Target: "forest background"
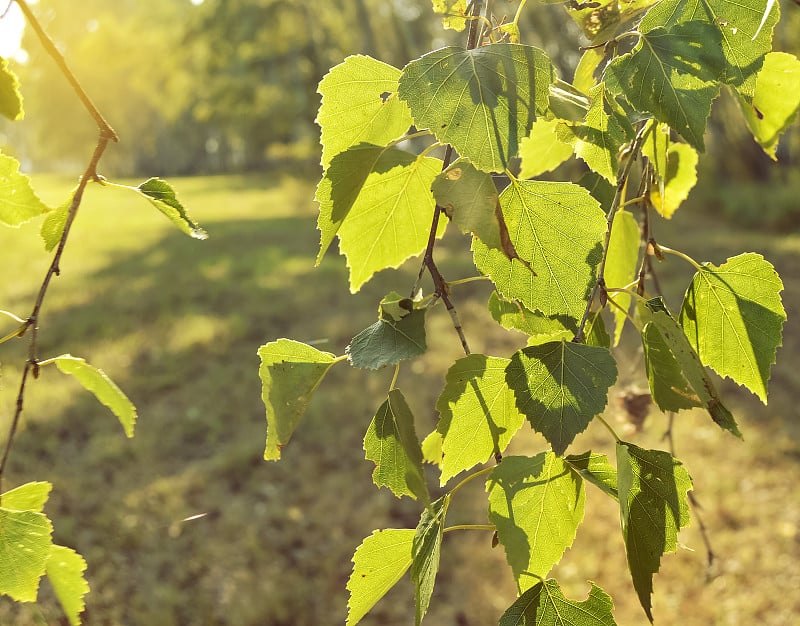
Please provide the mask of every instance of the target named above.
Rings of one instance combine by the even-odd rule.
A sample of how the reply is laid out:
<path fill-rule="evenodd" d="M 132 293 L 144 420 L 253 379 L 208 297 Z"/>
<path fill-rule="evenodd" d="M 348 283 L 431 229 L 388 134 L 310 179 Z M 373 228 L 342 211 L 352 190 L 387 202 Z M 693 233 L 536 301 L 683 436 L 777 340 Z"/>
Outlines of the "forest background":
<path fill-rule="evenodd" d="M 12 463 L 10 481 L 51 480 L 56 487 L 48 509 L 62 544 L 76 547 L 90 563 L 87 624 L 342 624 L 352 550 L 373 528 L 415 525 L 416 509 L 373 489 L 359 443 L 384 384 L 347 371 L 321 392 L 281 465 L 262 461 L 264 426 L 255 351 L 263 342 L 282 336 L 325 340 L 340 348 L 367 322 L 390 281 L 379 278 L 355 298 L 346 294 L 343 263 L 330 260 L 313 272 L 316 240 L 313 188 L 319 172 L 316 83 L 348 54 L 367 53 L 399 67 L 433 47 L 457 42 L 432 14 L 429 0 L 334 0 L 323 2 L 260 0 L 81 0 L 40 0 L 34 8 L 77 76 L 123 139 L 105 155 L 102 174 L 117 177 L 192 177 L 173 181 L 185 205 L 210 233 L 204 244 L 184 240 L 114 191 L 93 189 L 49 305 L 44 338 L 54 355 L 74 347 L 110 373 L 138 404 L 141 419 L 136 440 L 126 442 L 107 418 L 68 384 L 54 381 L 34 389 Z M 709 572 L 695 526 L 681 540 L 696 551 L 668 558 L 656 582 L 655 611 L 665 624 L 786 624 L 800 616 L 800 504 L 792 488 L 800 477 L 800 421 L 795 400 L 800 389 L 800 331 L 792 319 L 800 310 L 800 134 L 796 126 L 782 139 L 775 166 L 740 124 L 732 125 L 734 102 L 723 97 L 715 105 L 699 186 L 675 218 L 659 228 L 683 239 L 686 251 L 719 263 L 731 249 L 757 249 L 772 261 L 786 282 L 785 303 L 789 318 L 767 409 L 725 384 L 744 428 L 746 443 L 724 442 L 690 415 L 677 449 L 689 464 L 719 559 Z M 50 204 L 62 202 L 96 141 L 96 129 L 30 32 L 12 69 L 21 77 L 27 118 L 14 124 L 0 121 L 0 150 L 19 159 Z M 481 571 L 458 569 L 459 555 L 488 548 L 478 537 L 445 544 L 443 573 L 428 620 L 435 624 L 492 624 L 515 594 L 502 554 L 490 553 Z M 592 523 L 560 567 L 559 578 L 573 581 L 572 597 L 585 595 L 587 578 L 602 584 L 618 602 L 618 623 L 643 624 L 615 535 L 616 513 L 607 510 L 608 540 L 600 523 Z M 47 262 L 34 224 L 25 235 L 0 239 L 4 307 L 24 310 Z M 524 14 L 524 41 L 545 48 L 563 77 L 571 77 L 578 59 L 579 30 L 559 5 L 542 5 Z M 55 623 L 60 612 L 45 590 L 41 605 L 21 607 L 0 599 L 0 623 Z M 449 360 L 432 351 L 414 366 L 430 383 L 416 394 L 415 406 L 433 407 Z M 363 623 L 408 623 L 410 592 L 401 585 Z M 774 47 L 800 55 L 800 8 L 785 1 Z M 10 417 L 20 355 L 5 351 L 0 383 L 0 423 Z M 464 324 L 479 334 L 489 291 L 477 286 L 464 304 Z M 664 419 L 653 414 L 639 427 L 650 446 L 663 447 Z M 488 334 L 477 340 L 497 352 L 515 350 L 519 337 Z M 449 332 L 445 316 L 431 321 L 430 337 Z M 455 247 L 443 260 L 455 277 L 460 266 Z M 420 407 L 422 433 L 431 429 L 435 415 Z M 664 267 L 665 292 L 671 289 L 674 267 Z M 620 385 L 633 390 L 641 381 L 630 378 Z"/>

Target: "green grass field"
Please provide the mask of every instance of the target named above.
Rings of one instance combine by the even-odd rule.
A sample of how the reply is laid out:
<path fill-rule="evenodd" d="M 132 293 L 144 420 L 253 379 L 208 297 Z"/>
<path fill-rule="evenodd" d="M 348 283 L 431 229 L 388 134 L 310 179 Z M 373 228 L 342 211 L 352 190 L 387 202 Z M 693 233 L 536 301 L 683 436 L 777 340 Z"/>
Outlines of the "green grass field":
<path fill-rule="evenodd" d="M 391 371 L 370 375 L 341 366 L 332 370 L 279 464 L 263 462 L 265 422 L 258 377 L 257 346 L 280 336 L 317 342 L 340 355 L 352 336 L 373 321 L 378 300 L 389 290 L 407 291 L 419 264 L 382 273 L 354 297 L 348 293 L 344 260 L 333 252 L 314 269 L 317 240 L 312 182 L 283 175 L 172 180 L 187 208 L 210 234 L 204 243 L 187 238 L 142 200 L 116 190 L 92 187 L 43 311 L 41 357 L 71 352 L 102 368 L 128 393 L 140 411 L 136 437 L 128 441 L 113 416 L 54 368 L 46 368 L 30 389 L 21 430 L 10 459 L 9 484 L 45 479 L 55 486 L 46 510 L 55 524 L 55 541 L 81 551 L 88 561 L 87 625 L 163 626 L 200 624 L 297 626 L 344 624 L 351 552 L 373 528 L 416 526 L 418 506 L 375 489 L 360 445 L 363 434 L 390 383 Z M 720 430 L 702 412 L 681 413 L 676 420 L 677 451 L 690 470 L 718 559 L 709 571 L 697 523 L 682 533 L 679 554 L 665 557 L 655 583 L 655 623 L 692 626 L 752 624 L 782 626 L 800 621 L 800 414 L 796 399 L 800 393 L 800 233 L 762 233 L 717 222 L 690 202 L 671 223 L 658 224 L 656 234 L 663 243 L 716 263 L 749 249 L 765 254 L 782 274 L 789 320 L 773 377 L 768 408 L 731 384 L 720 384 L 745 434 L 744 444 Z M 449 533 L 443 548 L 442 567 L 426 623 L 433 626 L 494 624 L 516 594 L 501 548 L 491 550 L 489 533 Z M 554 573 L 570 596 L 584 599 L 591 579 L 613 594 L 620 626 L 647 624 L 627 576 L 615 503 L 590 486 L 586 517 L 575 544 Z M 428 319 L 429 354 L 403 368 L 400 381 L 424 434 L 434 427 L 434 405 L 448 366 L 461 349 L 441 306 Z M 38 237 L 38 222 L 16 231 L 0 230 L 0 307 L 26 317 L 49 260 Z M 489 283 L 469 283 L 453 292 L 473 349 L 505 357 L 525 343 L 522 337 L 491 326 L 485 308 Z M 0 440 L 5 438 L 27 344 L 17 341 L 0 347 Z M 413 589 L 402 581 L 362 623 L 389 626 L 413 623 Z M 22 607 L 0 599 L 0 624 L 59 624 L 60 612 L 45 584 L 39 605 Z M 607 414 L 621 433 L 631 431 L 615 398 L 627 388 L 642 386 L 640 355 L 633 348 L 619 354 L 620 390 L 613 395 Z M 485 498 L 480 485 L 472 485 L 455 500 L 447 523 L 485 523 Z M 468 277 L 467 240 L 451 232 L 438 256 L 447 279 Z M 690 277 L 689 267 L 670 257 L 659 270 L 674 309 Z M 664 447 L 665 417 L 652 413 L 639 433 L 626 435 L 642 446 Z M 49 203 L 60 203 L 73 182 L 44 177 L 33 181 Z M 572 449 L 608 449 L 612 443 L 603 428 L 591 426 Z M 516 453 L 536 453 L 545 444 L 527 427 L 513 447 Z"/>

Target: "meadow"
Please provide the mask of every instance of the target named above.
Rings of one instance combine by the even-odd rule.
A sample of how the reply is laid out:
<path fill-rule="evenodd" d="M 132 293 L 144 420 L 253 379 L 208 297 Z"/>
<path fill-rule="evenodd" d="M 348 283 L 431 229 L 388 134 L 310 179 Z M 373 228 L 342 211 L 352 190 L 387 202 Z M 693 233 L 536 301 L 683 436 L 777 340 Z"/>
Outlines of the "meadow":
<path fill-rule="evenodd" d="M 261 343 L 288 336 L 339 354 L 357 332 L 374 321 L 378 301 L 388 290 L 407 291 L 418 268 L 418 261 L 380 275 L 355 296 L 348 293 L 344 259 L 333 251 L 314 269 L 317 241 L 312 178 L 272 172 L 258 177 L 209 177 L 171 180 L 184 204 L 210 235 L 205 243 L 188 239 L 139 198 L 93 184 L 43 311 L 41 345 L 43 358 L 69 352 L 102 368 L 125 390 L 140 410 L 135 439 L 127 440 L 114 417 L 54 368 L 46 368 L 30 390 L 21 431 L 11 455 L 8 484 L 47 479 L 55 486 L 46 510 L 55 524 L 55 542 L 76 548 L 89 562 L 86 625 L 217 625 L 306 626 L 344 623 L 351 552 L 375 528 L 416 526 L 418 505 L 375 489 L 360 445 L 363 434 L 391 381 L 391 370 L 372 375 L 340 366 L 332 370 L 279 463 L 264 462 L 265 423 L 256 352 Z M 666 556 L 655 582 L 654 612 L 657 624 L 782 626 L 800 621 L 800 414 L 796 399 L 800 393 L 800 232 L 763 232 L 709 215 L 693 195 L 672 221 L 656 225 L 657 238 L 700 259 L 718 263 L 743 251 L 758 251 L 774 263 L 785 283 L 784 302 L 789 318 L 773 372 L 769 407 L 732 384 L 719 383 L 744 432 L 744 443 L 721 431 L 701 412 L 683 412 L 675 419 L 676 452 L 689 468 L 717 559 L 709 569 L 697 522 L 682 533 L 679 554 Z M 426 623 L 435 626 L 493 625 L 516 593 L 501 547 L 492 551 L 490 533 L 449 534 L 443 546 L 441 570 Z M 615 505 L 596 488 L 588 487 L 587 515 L 577 539 L 553 574 L 571 597 L 584 599 L 591 579 L 613 595 L 619 625 L 646 625 L 627 573 Z M 398 386 L 406 392 L 422 435 L 435 427 L 435 404 L 449 363 L 461 348 L 442 306 L 428 318 L 429 353 L 403 368 Z M 26 316 L 48 262 L 34 221 L 16 231 L 0 230 L 0 307 Z M 524 344 L 524 336 L 490 326 L 486 307 L 491 285 L 480 282 L 460 286 L 453 294 L 474 350 L 506 357 Z M 624 393 L 646 388 L 636 347 L 618 352 L 620 381 L 606 412 L 616 428 L 641 446 L 665 448 L 666 417 L 653 410 L 636 433 L 621 404 Z M 27 344 L 15 340 L 0 350 L 0 440 L 5 438 Z M 60 613 L 46 584 L 39 604 L 20 606 L 0 598 L 0 625 L 60 624 Z M 402 581 L 362 623 L 392 626 L 413 622 L 413 591 Z M 452 231 L 437 256 L 447 279 L 469 277 L 468 240 Z M 447 523 L 485 523 L 485 497 L 474 483 L 455 500 Z M 691 268 L 671 257 L 658 269 L 669 301 L 676 310 Z M 33 182 L 48 203 L 61 203 L 74 183 L 59 177 L 36 177 Z M 608 450 L 612 444 L 606 430 L 592 425 L 572 449 Z M 526 427 L 512 451 L 532 454 L 544 448 L 544 441 Z"/>

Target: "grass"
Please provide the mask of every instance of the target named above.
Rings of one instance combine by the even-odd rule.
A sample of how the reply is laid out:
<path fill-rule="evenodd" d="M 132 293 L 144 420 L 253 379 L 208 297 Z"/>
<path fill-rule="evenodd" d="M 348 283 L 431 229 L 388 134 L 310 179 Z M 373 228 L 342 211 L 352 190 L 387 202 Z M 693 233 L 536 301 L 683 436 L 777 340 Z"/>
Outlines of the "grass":
<path fill-rule="evenodd" d="M 415 504 L 375 490 L 360 446 L 364 431 L 390 385 L 391 371 L 369 376 L 342 366 L 333 368 L 279 464 L 262 461 L 266 426 L 258 378 L 257 346 L 279 337 L 323 342 L 322 347 L 340 355 L 353 335 L 374 321 L 376 302 L 390 289 L 407 290 L 418 264 L 382 273 L 355 296 L 348 294 L 344 260 L 332 253 L 314 270 L 317 240 L 311 182 L 274 173 L 260 177 L 228 177 L 174 180 L 180 198 L 209 233 L 208 242 L 194 241 L 177 231 L 145 202 L 119 191 L 92 187 L 45 307 L 41 338 L 42 358 L 69 352 L 103 368 L 127 392 L 140 410 L 136 438 L 127 441 L 114 417 L 53 368 L 45 368 L 26 401 L 24 424 L 11 456 L 9 484 L 48 479 L 55 486 L 46 510 L 54 521 L 56 542 L 76 548 L 89 561 L 86 624 L 165 625 L 205 624 L 291 626 L 343 623 L 346 613 L 346 585 L 353 549 L 376 527 L 414 527 L 420 513 Z M 687 549 L 665 557 L 655 583 L 654 611 L 658 624 L 789 624 L 800 618 L 800 502 L 794 488 L 800 478 L 800 424 L 797 408 L 800 331 L 793 318 L 800 310 L 800 234 L 764 235 L 702 216 L 700 207 L 686 206 L 672 222 L 657 226 L 659 241 L 715 264 L 744 250 L 757 250 L 773 261 L 786 283 L 785 302 L 790 317 L 766 409 L 735 385 L 721 384 L 744 432 L 745 444 L 732 438 L 699 412 L 681 413 L 675 422 L 678 453 L 691 471 L 718 559 L 709 572 L 696 522 L 680 536 Z M 448 533 L 428 624 L 482 625 L 495 623 L 516 593 L 501 547 L 492 551 L 490 533 Z M 600 491 L 589 487 L 587 515 L 576 542 L 554 573 L 570 596 L 583 599 L 591 579 L 613 594 L 618 624 L 646 624 L 626 572 L 616 508 Z M 403 368 L 398 386 L 406 391 L 422 435 L 435 426 L 434 404 L 448 366 L 461 350 L 446 313 L 438 309 L 428 320 L 429 353 Z M 0 230 L 0 265 L 3 269 L 1 307 L 25 317 L 48 262 L 33 223 L 17 231 Z M 453 292 L 474 350 L 506 357 L 523 344 L 523 337 L 491 327 L 485 307 L 490 285 L 471 282 Z M 619 353 L 621 380 L 607 413 L 616 430 L 643 446 L 664 447 L 665 418 L 652 413 L 636 434 L 617 400 L 626 388 L 641 387 L 640 357 L 635 349 Z M 14 342 L 1 346 L 0 433 L 6 433 L 26 345 Z M 21 606 L 0 599 L 0 624 L 58 624 L 60 613 L 46 585 L 36 606 Z M 390 625 L 410 623 L 413 611 L 411 586 L 403 581 L 362 623 Z M 456 498 L 447 523 L 485 522 L 485 494 L 478 480 Z M 451 235 L 438 256 L 447 278 L 469 276 L 463 237 Z M 672 257 L 659 269 L 675 309 L 691 269 Z M 592 425 L 572 449 L 608 450 L 611 443 L 603 427 Z M 71 186 L 70 181 L 44 177 L 34 181 L 48 201 L 58 204 Z M 544 442 L 528 429 L 513 445 L 515 453 L 537 453 Z"/>

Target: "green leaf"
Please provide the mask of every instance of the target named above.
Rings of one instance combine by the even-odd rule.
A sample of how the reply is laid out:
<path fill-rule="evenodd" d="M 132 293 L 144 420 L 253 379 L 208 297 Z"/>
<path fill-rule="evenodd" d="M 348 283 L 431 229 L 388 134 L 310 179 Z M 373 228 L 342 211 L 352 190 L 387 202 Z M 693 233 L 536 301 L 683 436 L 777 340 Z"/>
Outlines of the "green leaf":
<path fill-rule="evenodd" d="M 611 349 L 611 338 L 607 332 L 601 311 L 597 311 L 589 315 L 585 329 L 584 328 L 585 338 L 584 343 L 589 346 L 601 347 L 607 349 Z"/>
<path fill-rule="evenodd" d="M 89 586 L 83 574 L 87 566 L 83 557 L 71 549 L 63 546 L 53 545 L 46 566 L 46 574 L 71 626 L 77 626 L 81 624 L 80 614 L 85 608 L 84 597 L 89 591 Z"/>
<path fill-rule="evenodd" d="M 563 122 L 557 119 L 549 120 L 540 117 L 533 125 L 529 135 L 523 138 L 520 143 L 519 154 L 521 161 L 519 178 L 528 179 L 553 170 L 573 155 L 573 149 L 571 145 L 560 140 L 557 130 Z"/>
<path fill-rule="evenodd" d="M 2 494 L 2 503 L 3 508 L 24 511 L 30 511 L 41 513 L 52 489 L 52 484 L 48 482 L 30 482 L 8 491 Z"/>
<path fill-rule="evenodd" d="M 451 497 L 447 494 L 432 503 L 423 511 L 413 539 L 412 552 L 411 579 L 415 586 L 415 624 L 419 626 L 428 608 L 439 568 L 440 554 L 445 518 Z"/>
<path fill-rule="evenodd" d="M 332 365 L 339 360 L 332 354 L 320 351 L 311 346 L 287 339 L 280 339 L 261 346 L 258 351 L 261 362 L 259 373 L 262 383 L 262 399 L 266 407 L 267 431 L 266 447 L 264 456 L 265 460 L 276 460 L 280 458 L 282 447 L 287 444 L 307 408 L 314 393 Z"/>
<path fill-rule="evenodd" d="M 13 121 L 21 120 L 24 115 L 22 97 L 19 89 L 20 85 L 19 81 L 15 73 L 8 67 L 8 63 L 4 58 L 0 57 L 0 114 Z"/>
<path fill-rule="evenodd" d="M 463 31 L 466 25 L 467 5 L 467 0 L 432 0 L 433 9 L 435 13 L 443 15 L 442 22 L 444 28 L 454 30 L 459 32 Z"/>
<path fill-rule="evenodd" d="M 423 440 L 421 445 L 424 462 L 440 466 L 443 460 L 443 438 L 441 434 L 438 430 L 434 430 Z"/>
<path fill-rule="evenodd" d="M 602 454 L 589 451 L 578 455 L 566 455 L 565 460 L 573 470 L 577 472 L 587 481 L 593 484 L 612 497 L 618 500 L 617 470 L 610 463 L 607 456 Z"/>
<path fill-rule="evenodd" d="M 670 314 L 661 298 L 653 298 L 638 310 L 645 324 L 641 337 L 646 343 L 645 352 L 649 353 L 647 364 L 648 370 L 648 379 L 652 385 L 650 390 L 657 403 L 661 403 L 666 407 L 673 406 L 677 409 L 692 406 L 696 396 L 702 406 L 706 408 L 714 421 L 721 427 L 738 437 L 742 436 L 730 412 L 722 403 L 712 381 L 680 325 Z M 666 345 L 676 362 L 671 364 L 661 345 Z M 653 331 L 646 327 L 652 323 L 658 331 L 658 336 L 653 335 Z M 688 387 L 682 382 L 685 378 Z M 693 396 L 689 390 L 695 391 Z M 680 376 L 676 373 L 679 368 Z"/>
<path fill-rule="evenodd" d="M 633 20 L 659 0 L 634 0 L 622 2 L 615 0 L 594 0 L 590 2 L 577 2 L 567 7 L 568 11 L 571 16 L 581 28 L 585 36 L 593 43 L 610 40 L 620 26 Z"/>
<path fill-rule="evenodd" d="M 505 382 L 505 370 L 509 360 L 477 354 L 473 354 L 458 361 L 448 370 L 445 387 L 436 404 L 440 417 L 437 430 L 443 438 L 440 482 L 442 486 L 452 477 L 478 464 L 484 463 L 493 455 L 504 452 L 509 442 L 524 422 L 525 418 L 517 409 L 514 394 Z"/>
<path fill-rule="evenodd" d="M 19 172 L 19 162 L 13 158 L 0 153 L 0 224 L 12 227 L 16 227 L 33 218 L 49 211 L 48 207 L 37 197 L 32 188 L 28 177 Z"/>
<path fill-rule="evenodd" d="M 488 304 L 489 311 L 495 321 L 507 329 L 513 329 L 526 334 L 537 343 L 541 343 L 559 339 L 571 339 L 574 335 L 577 328 L 569 318 L 547 317 L 540 313 L 528 310 L 517 301 L 506 301 L 496 291 L 491 294 Z"/>
<path fill-rule="evenodd" d="M 513 356 L 507 370 L 507 382 L 516 394 L 518 408 L 525 414 L 534 428 L 550 442 L 555 453 L 561 455 L 577 434 L 584 430 L 595 415 L 601 413 L 606 406 L 609 388 L 615 382 L 617 375 L 616 365 L 609 351 L 604 348 L 569 342 L 559 341 L 521 349 Z"/>
<path fill-rule="evenodd" d="M 630 212 L 623 210 L 618 210 L 613 219 L 611 234 L 604 274 L 607 287 L 612 288 L 623 288 L 628 286 L 637 278 L 640 242 L 640 232 L 638 223 L 635 218 Z M 624 324 L 627 319 L 626 312 L 630 309 L 631 295 L 620 292 L 608 292 L 608 299 L 616 304 L 610 306 L 615 322 L 614 341 L 615 346 L 619 344 Z"/>
<path fill-rule="evenodd" d="M 574 87 L 586 93 L 598 83 L 596 72 L 605 59 L 605 52 L 602 47 L 598 48 L 593 47 L 584 51 L 580 59 L 576 68 L 573 83 Z"/>
<path fill-rule="evenodd" d="M 609 595 L 593 583 L 587 600 L 578 602 L 565 598 L 556 580 L 551 579 L 538 583 L 523 593 L 506 611 L 500 619 L 500 626 L 616 626 L 613 616 L 613 603 Z"/>
<path fill-rule="evenodd" d="M 607 86 L 613 93 L 622 94 L 639 110 L 652 112 L 658 120 L 668 124 L 682 135 L 686 141 L 699 150 L 704 150 L 703 135 L 712 104 L 719 92 L 718 78 L 724 64 L 719 31 L 712 26 L 701 21 L 675 25 L 671 29 L 655 28 L 641 35 L 640 40 L 631 52 L 616 59 L 609 64 L 604 73 Z"/>
<path fill-rule="evenodd" d="M 653 7 L 639 24 L 639 31 L 649 33 L 659 28 L 670 30 L 677 26 L 687 26 L 691 24 L 704 27 L 717 42 L 713 48 L 714 59 L 704 58 L 711 68 L 719 67 L 719 80 L 734 87 L 740 94 L 751 97 L 755 91 L 756 76 L 762 65 L 764 57 L 771 49 L 772 32 L 780 13 L 777 1 L 766 19 L 762 21 L 765 8 L 765 0 L 664 0 Z M 721 59 L 715 58 L 718 48 L 723 55 Z M 705 49 L 702 53 L 709 53 L 712 49 Z M 685 137 L 693 146 L 700 147 Z"/>
<path fill-rule="evenodd" d="M 207 239 L 207 233 L 190 217 L 181 203 L 178 199 L 174 190 L 166 181 L 158 178 L 151 178 L 132 189 L 138 192 L 183 232 L 196 239 L 203 240 Z"/>
<path fill-rule="evenodd" d="M 376 369 L 421 355 L 427 350 L 425 330 L 425 309 L 416 309 L 397 321 L 389 317 L 383 317 L 373 324 L 356 335 L 347 347 L 346 352 L 351 365 L 358 368 Z"/>
<path fill-rule="evenodd" d="M 650 190 L 650 200 L 657 212 L 669 220 L 674 213 L 687 197 L 697 181 L 698 154 L 689 144 L 677 143 L 672 143 L 667 150 L 666 159 L 666 169 L 659 176 L 659 184 Z"/>
<path fill-rule="evenodd" d="M 367 56 L 357 55 L 348 57 L 329 71 L 319 84 L 318 91 L 322 98 L 316 122 L 321 126 L 322 165 L 327 168 L 334 156 L 359 143 L 384 145 L 406 133 L 412 124 L 410 111 L 405 103 L 397 97 L 398 81 L 401 73 L 399 69 Z"/>
<path fill-rule="evenodd" d="M 562 124 L 559 128 L 558 136 L 561 141 L 569 141 L 573 146 L 575 153 L 594 171 L 613 184 L 617 183 L 618 154 L 623 144 L 633 139 L 633 130 L 627 118 L 607 91 L 603 82 L 590 89 L 591 105 L 582 123 L 572 125 Z"/>
<path fill-rule="evenodd" d="M 751 104 L 740 95 L 738 99 L 746 121 L 755 139 L 769 156 L 775 160 L 777 148 L 780 137 L 797 118 L 800 107 L 800 91 L 797 87 L 800 83 L 800 60 L 793 55 L 782 52 L 773 52 L 766 55 L 763 65 L 757 77 L 754 95 Z"/>
<path fill-rule="evenodd" d="M 652 577 L 659 569 L 662 554 L 676 550 L 678 531 L 690 522 L 687 492 L 692 489 L 692 480 L 679 461 L 666 452 L 657 450 L 646 450 L 627 442 L 618 442 L 617 447 L 618 483 L 622 528 L 628 562 L 634 585 L 641 604 L 652 623 L 653 619 L 651 608 Z"/>
<path fill-rule="evenodd" d="M 334 157 L 317 189 L 316 199 L 321 204 L 318 225 L 321 235 L 319 262 L 337 234 L 340 240 L 340 251 L 346 256 L 350 274 L 350 291 L 355 292 L 379 270 L 398 267 L 407 259 L 422 252 L 427 244 L 435 202 L 430 190 L 434 179 L 441 170 L 441 160 L 411 154 L 397 149 L 361 144 Z M 446 225 L 442 219 L 438 234 L 442 234 Z"/>
<path fill-rule="evenodd" d="M 516 155 L 521 139 L 528 135 L 536 118 L 547 113 L 549 98 L 549 86 L 554 80 L 554 69 L 546 54 L 539 49 L 518 44 L 491 44 L 471 50 L 449 47 L 431 52 L 408 64 L 400 79 L 399 96 L 408 102 L 417 127 L 430 129 L 441 143 L 450 143 L 461 156 L 467 158 L 479 169 L 492 172 L 504 172 L 510 159 Z"/>
<path fill-rule="evenodd" d="M 137 414 L 135 406 L 115 383 L 106 375 L 104 371 L 89 364 L 84 359 L 65 354 L 52 359 L 61 372 L 71 375 L 88 391 L 92 393 L 100 402 L 109 408 L 119 420 L 128 438 L 133 437 Z"/>
<path fill-rule="evenodd" d="M 504 547 L 507 559 L 520 590 L 528 589 L 547 574 L 572 544 L 584 514 L 585 496 L 582 478 L 551 451 L 531 457 L 510 456 L 504 458 L 491 474 L 487 482 L 489 506 L 489 520 L 496 526 L 498 540 Z"/>
<path fill-rule="evenodd" d="M 0 510 L 0 594 L 8 595 L 14 600 L 22 602 L 32 602 L 36 600 L 40 580 L 45 572 L 46 563 L 50 554 L 52 543 L 51 536 L 53 528 L 50 521 L 44 514 L 29 510 L 12 510 L 3 506 Z"/>
<path fill-rule="evenodd" d="M 680 322 L 701 361 L 722 376 L 728 377 L 752 391 L 763 403 L 767 403 L 767 389 L 771 365 L 775 362 L 776 348 L 782 344 L 782 328 L 786 318 L 780 295 L 783 284 L 774 267 L 759 254 L 746 253 L 727 260 L 720 268 L 707 263 L 696 274 L 686 294 L 680 316 Z"/>
<path fill-rule="evenodd" d="M 529 310 L 538 310 L 548 316 L 563 315 L 578 319 L 582 316 L 595 268 L 601 258 L 602 240 L 607 226 L 605 217 L 596 200 L 582 187 L 568 183 L 533 181 L 520 181 L 512 179 L 512 183 L 501 193 L 500 200 L 509 235 L 519 257 L 511 260 L 503 252 L 490 249 L 479 241 L 473 241 L 474 261 L 479 270 L 490 276 L 500 293 L 506 298 L 519 301 Z"/>
<path fill-rule="evenodd" d="M 375 531 L 360 544 L 353 557 L 353 570 L 346 587 L 350 593 L 346 626 L 355 626 L 371 609 L 402 577 L 412 562 L 412 545 L 415 534 L 414 529 L 387 529 Z"/>
<path fill-rule="evenodd" d="M 437 176 L 432 185 L 432 191 L 437 203 L 461 230 L 464 233 L 472 233 L 490 248 L 502 248 L 500 223 L 498 217 L 500 209 L 498 192 L 490 175 L 477 169 L 465 159 L 459 159 L 443 172 Z"/>
<path fill-rule="evenodd" d="M 367 459 L 374 462 L 373 481 L 376 485 L 388 487 L 397 497 L 408 495 L 427 504 L 430 499 L 422 467 L 422 452 L 414 426 L 414 417 L 400 390 L 394 389 L 389 392 L 387 400 L 381 405 L 368 428 L 364 441 L 364 448 Z"/>
<path fill-rule="evenodd" d="M 48 213 L 42 223 L 40 234 L 45 244 L 46 251 L 51 252 L 58 244 L 63 234 L 71 205 L 77 188 L 75 188 L 70 194 L 66 201 L 59 206 Z"/>

